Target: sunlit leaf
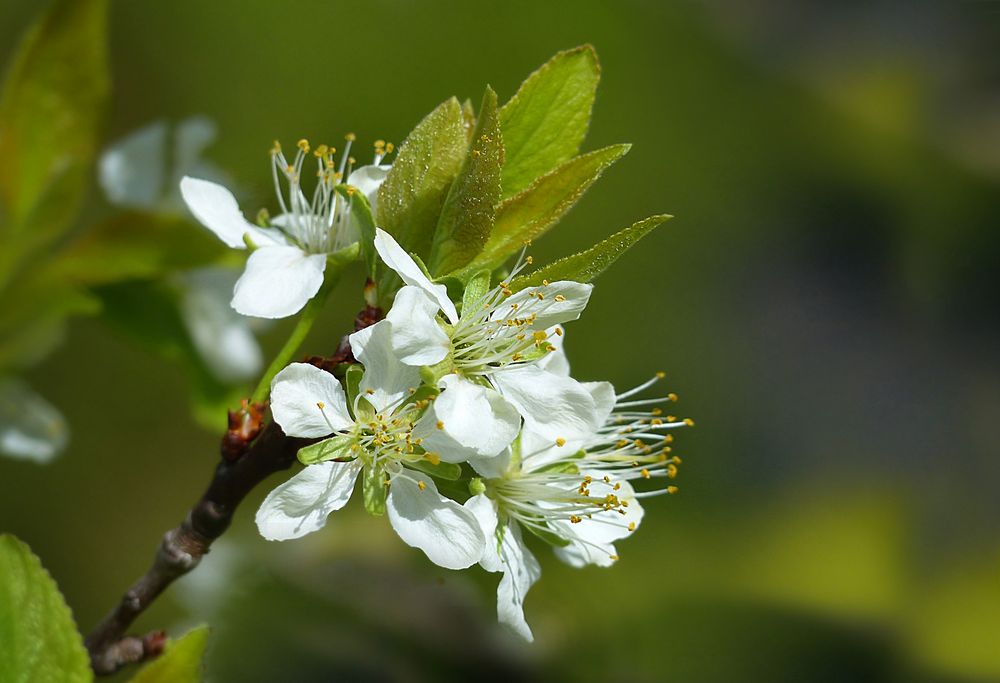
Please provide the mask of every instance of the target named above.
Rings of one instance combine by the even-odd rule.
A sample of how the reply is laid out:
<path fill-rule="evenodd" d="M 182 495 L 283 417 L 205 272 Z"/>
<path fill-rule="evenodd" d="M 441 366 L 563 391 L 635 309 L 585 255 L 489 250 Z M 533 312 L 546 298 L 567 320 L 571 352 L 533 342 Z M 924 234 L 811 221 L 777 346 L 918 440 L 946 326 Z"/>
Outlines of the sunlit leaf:
<path fill-rule="evenodd" d="M 87 653 L 70 611 L 56 585 L 39 560 L 23 542 L 10 535 L 0 535 L 0 679 L 6 683 L 70 683 L 92 681 L 92 676 Z"/>
<path fill-rule="evenodd" d="M 500 198 L 500 179 L 504 153 L 497 112 L 497 95 L 491 88 L 487 87 L 470 148 L 462 167 L 450 190 L 439 219 L 428 261 L 429 270 L 434 274 L 448 273 L 464 266 L 476 257 L 488 240 L 493 226 L 496 205 Z"/>
<path fill-rule="evenodd" d="M 364 468 L 362 484 L 363 500 L 365 508 L 371 515 L 378 516 L 384 515 L 386 511 L 386 499 L 387 495 L 386 476 L 384 469 L 378 466 L 370 465 Z"/>
<path fill-rule="evenodd" d="M 614 234 L 605 240 L 585 251 L 563 258 L 528 275 L 514 278 L 510 284 L 511 291 L 518 291 L 526 287 L 542 285 L 544 281 L 571 280 L 579 282 L 589 282 L 601 273 L 637 242 L 659 225 L 672 217 L 668 215 L 658 215 L 650 217 Z"/>
<path fill-rule="evenodd" d="M 596 53 L 589 44 L 557 54 L 528 77 L 514 96 L 501 110 L 500 119 L 506 154 L 502 178 L 503 197 L 510 197 L 518 193 L 538 177 L 552 170 L 577 153 L 587 131 L 600 74 L 600 69 Z"/>
<path fill-rule="evenodd" d="M 420 122 L 408 136 L 400 148 L 396 160 L 379 190 L 378 205 L 381 227 L 394 236 L 401 245 L 409 251 L 427 255 L 440 213 L 450 188 L 463 163 L 467 148 L 465 124 L 462 108 L 457 99 L 451 98 L 440 105 Z"/>
<path fill-rule="evenodd" d="M 536 239 L 545 233 L 574 205 L 605 170 L 629 151 L 630 145 L 622 144 L 608 147 L 573 158 L 549 173 L 542 176 L 521 192 L 503 202 L 498 208 L 492 233 L 483 250 L 472 263 L 471 267 L 497 268 L 513 253 L 520 249 L 525 242 Z"/>
<path fill-rule="evenodd" d="M 169 641 L 164 652 L 156 659 L 149 663 L 131 679 L 131 683 L 200 683 L 204 677 L 204 666 L 203 661 L 210 630 L 208 626 L 199 626 L 178 639 Z"/>

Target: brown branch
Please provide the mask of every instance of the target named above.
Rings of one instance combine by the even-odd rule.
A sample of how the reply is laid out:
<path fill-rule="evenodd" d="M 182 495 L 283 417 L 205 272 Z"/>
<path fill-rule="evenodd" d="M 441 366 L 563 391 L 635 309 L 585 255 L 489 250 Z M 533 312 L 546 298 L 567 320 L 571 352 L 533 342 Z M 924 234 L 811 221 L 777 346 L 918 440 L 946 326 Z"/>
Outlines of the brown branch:
<path fill-rule="evenodd" d="M 150 569 L 123 595 L 119 603 L 85 640 L 94 672 L 100 675 L 113 673 L 126 664 L 157 655 L 162 648 L 162 638 L 158 644 L 154 633 L 143 638 L 125 637 L 125 633 L 134 621 L 172 582 L 195 568 L 214 541 L 228 528 L 236 508 L 248 493 L 271 474 L 289 468 L 295 460 L 297 452 L 307 441 L 286 436 L 277 424 L 272 422 L 264 429 L 242 457 L 234 461 L 221 460 L 207 490 L 180 525 L 165 534 Z"/>
<path fill-rule="evenodd" d="M 130 626 L 172 582 L 195 568 L 215 540 L 226 531 L 238 506 L 250 491 L 272 474 L 289 468 L 295 461 L 298 450 L 311 441 L 286 436 L 275 422 L 261 428 L 266 405 L 244 403 L 240 410 L 230 412 L 228 429 L 221 446 L 222 458 L 206 491 L 181 524 L 164 535 L 151 567 L 122 597 L 119 603 L 94 629 L 85 640 L 93 671 L 99 675 L 112 674 L 125 665 L 160 655 L 167 637 L 163 631 L 154 631 L 142 637 L 124 635 Z M 337 364 L 355 362 L 345 334 L 336 354 L 329 358 L 309 359 L 315 364 L 332 372 Z M 382 310 L 369 304 L 355 317 L 355 332 L 382 319 Z"/>

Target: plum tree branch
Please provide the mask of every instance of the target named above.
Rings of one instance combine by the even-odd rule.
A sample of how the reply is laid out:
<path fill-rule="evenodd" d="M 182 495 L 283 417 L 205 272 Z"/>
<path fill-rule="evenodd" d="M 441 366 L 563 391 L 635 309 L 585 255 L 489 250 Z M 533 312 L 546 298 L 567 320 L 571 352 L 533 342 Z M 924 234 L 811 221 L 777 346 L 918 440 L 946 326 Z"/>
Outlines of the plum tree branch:
<path fill-rule="evenodd" d="M 149 570 L 125 592 L 118 604 L 90 634 L 85 641 L 95 673 L 101 675 L 113 673 L 126 664 L 159 654 L 163 644 L 163 637 L 156 638 L 156 631 L 142 638 L 124 635 L 132 623 L 173 581 L 194 569 L 208 551 L 213 541 L 223 534 L 230 524 L 235 510 L 248 493 L 270 475 L 288 468 L 294 463 L 297 452 L 307 441 L 286 436 L 274 422 L 267 425 L 242 457 L 231 461 L 224 459 L 220 462 L 206 491 L 181 524 L 165 534 Z"/>

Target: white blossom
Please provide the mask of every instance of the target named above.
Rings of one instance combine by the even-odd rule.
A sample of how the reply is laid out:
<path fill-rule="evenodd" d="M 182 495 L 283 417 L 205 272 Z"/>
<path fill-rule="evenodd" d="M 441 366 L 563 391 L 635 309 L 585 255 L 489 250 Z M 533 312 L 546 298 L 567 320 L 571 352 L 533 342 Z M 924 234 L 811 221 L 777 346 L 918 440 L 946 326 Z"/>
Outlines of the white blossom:
<path fill-rule="evenodd" d="M 376 147 L 375 165 L 351 169 L 350 146 L 354 136 L 349 136 L 346 148 L 337 164 L 334 149 L 321 145 L 311 152 L 316 164 L 316 185 L 311 199 L 303 192 L 302 179 L 311 148 L 306 140 L 299 141 L 297 155 L 289 163 L 277 142 L 271 153 L 274 184 L 281 211 L 264 227 L 252 224 L 244 217 L 233 194 L 223 185 L 185 175 L 180 184 L 182 196 L 193 215 L 230 247 L 237 249 L 253 248 L 244 273 L 234 287 L 232 307 L 243 315 L 267 318 L 283 318 L 297 313 L 320 290 L 328 257 L 358 242 L 358 229 L 350 218 L 345 201 L 334 189 L 344 181 L 358 188 L 372 204 L 376 201 L 378 189 L 390 167 L 381 163 L 387 147 Z M 287 186 L 287 197 L 282 185 L 282 178 Z"/>

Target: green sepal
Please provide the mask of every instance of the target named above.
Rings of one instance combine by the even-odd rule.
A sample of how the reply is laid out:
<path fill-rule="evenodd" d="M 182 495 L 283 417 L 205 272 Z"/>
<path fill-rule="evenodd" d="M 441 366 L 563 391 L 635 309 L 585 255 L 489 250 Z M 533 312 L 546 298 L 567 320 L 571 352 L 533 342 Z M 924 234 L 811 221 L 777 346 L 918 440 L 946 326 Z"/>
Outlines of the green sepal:
<path fill-rule="evenodd" d="M 407 467 L 423 472 L 437 479 L 441 479 L 449 481 L 458 481 L 462 476 L 462 469 L 460 465 L 455 463 L 441 462 L 435 464 L 425 459 L 415 461 L 407 462 Z"/>
<path fill-rule="evenodd" d="M 538 177 L 547 173 L 575 155 L 586 135 L 600 74 L 600 68 L 596 53 L 589 44 L 557 54 L 527 78 L 513 97 L 500 111 L 500 121 L 506 152 L 506 160 L 502 175 L 503 198 L 511 197 L 529 185 Z"/>
<path fill-rule="evenodd" d="M 443 205 L 453 182 L 462 165 L 468 146 L 463 110 L 457 99 L 450 98 L 435 109 L 422 120 L 405 139 L 385 180 L 379 190 L 378 201 L 380 226 L 394 237 L 408 251 L 426 254 L 430 247 Z"/>
<path fill-rule="evenodd" d="M 549 530 L 547 525 L 543 524 L 544 528 L 540 528 L 534 524 L 522 524 L 521 526 L 546 543 L 555 547 L 566 547 L 570 545 L 570 541 Z"/>
<path fill-rule="evenodd" d="M 489 239 L 501 193 L 501 171 L 504 161 L 504 149 L 498 116 L 496 92 L 487 87 L 470 148 L 446 198 L 436 227 L 427 265 L 431 272 L 437 274 L 449 273 L 471 262 L 481 251 Z"/>
<path fill-rule="evenodd" d="M 421 379 L 425 386 L 436 388 L 443 377 L 451 372 L 453 368 L 453 361 L 450 355 L 440 362 L 432 366 L 421 366 L 420 371 Z"/>
<path fill-rule="evenodd" d="M 376 226 L 370 205 L 365 195 L 352 186 L 343 183 L 335 185 L 335 190 L 348 204 L 350 212 L 358 227 L 360 235 L 359 244 L 361 258 L 365 265 L 366 273 L 370 279 L 375 280 L 377 263 L 374 242 L 376 231 Z"/>
<path fill-rule="evenodd" d="M 299 450 L 297 456 L 299 461 L 305 465 L 310 465 L 332 460 L 344 461 L 353 459 L 354 453 L 350 448 L 355 442 L 354 438 L 348 435 L 336 435 L 329 438 L 304 447 Z"/>
<path fill-rule="evenodd" d="M 483 298 L 490 290 L 491 274 L 489 270 L 484 269 L 477 272 L 471 276 L 466 284 L 462 297 L 462 310 L 463 314 L 478 305 Z"/>
<path fill-rule="evenodd" d="M 590 282 L 618 259 L 621 255 L 656 227 L 672 217 L 664 214 L 650 217 L 614 234 L 610 237 L 587 250 L 561 259 L 528 275 L 514 278 L 510 284 L 510 289 L 515 292 L 531 286 L 540 286 L 545 281 L 571 280 L 578 282 Z"/>
<path fill-rule="evenodd" d="M 343 377 L 348 407 L 350 408 L 360 393 L 360 383 L 364 375 L 364 367 L 358 363 L 347 364 Z"/>
<path fill-rule="evenodd" d="M 381 466 L 373 465 L 367 465 L 364 470 L 362 485 L 364 507 L 372 516 L 383 516 L 386 511 L 386 499 L 388 490 L 385 471 Z"/>
<path fill-rule="evenodd" d="M 359 242 L 356 242 L 328 255 L 327 260 L 328 265 L 339 270 L 344 268 L 348 264 L 358 260 L 361 249 Z"/>
<path fill-rule="evenodd" d="M 519 251 L 525 244 L 542 236 L 562 218 L 605 171 L 628 152 L 631 146 L 627 144 L 619 144 L 597 150 L 571 159 L 549 173 L 538 178 L 528 187 L 516 195 L 507 199 L 498 207 L 492 233 L 483 250 L 461 273 L 477 268 L 497 268 L 508 258 Z"/>

